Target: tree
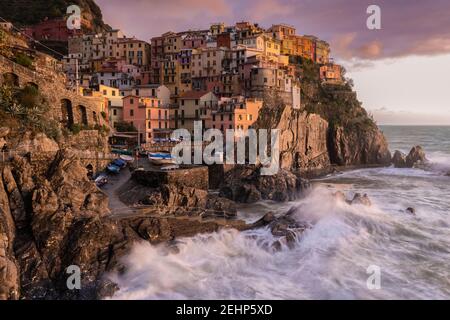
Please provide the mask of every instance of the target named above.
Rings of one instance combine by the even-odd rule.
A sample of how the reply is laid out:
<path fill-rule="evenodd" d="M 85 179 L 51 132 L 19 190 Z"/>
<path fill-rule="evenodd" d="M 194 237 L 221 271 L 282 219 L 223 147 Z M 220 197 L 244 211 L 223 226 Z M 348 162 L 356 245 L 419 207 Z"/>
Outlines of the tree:
<path fill-rule="evenodd" d="M 138 130 L 130 123 L 123 121 L 119 122 L 117 122 L 115 127 L 118 132 L 137 132 Z"/>

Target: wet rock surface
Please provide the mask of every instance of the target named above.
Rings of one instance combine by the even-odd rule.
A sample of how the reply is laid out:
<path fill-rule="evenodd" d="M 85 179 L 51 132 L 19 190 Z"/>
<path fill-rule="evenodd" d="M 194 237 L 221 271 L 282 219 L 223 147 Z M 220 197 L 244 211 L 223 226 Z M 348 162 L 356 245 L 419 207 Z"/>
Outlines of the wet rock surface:
<path fill-rule="evenodd" d="M 110 215 L 107 196 L 87 178 L 87 171 L 71 151 L 59 151 L 45 171 L 45 175 L 36 174 L 27 157 L 16 157 L 0 173 L 0 299 L 98 299 L 112 294 L 117 288 L 103 277 L 106 273 L 120 267 L 120 258 L 127 253 L 137 241 L 147 241 L 154 244 L 171 241 L 179 237 L 188 237 L 203 233 L 215 232 L 222 228 L 245 229 L 245 223 L 235 219 L 236 209 L 234 202 L 214 195 L 210 195 L 207 191 L 175 185 L 165 185 L 153 191 L 153 195 L 146 195 L 154 201 L 150 208 L 137 211 L 132 215 Z M 68 275 L 65 270 L 72 265 L 80 267 L 82 279 L 82 290 L 68 290 L 66 283 Z"/>
<path fill-rule="evenodd" d="M 394 154 L 392 161 L 393 165 L 397 168 L 412 168 L 422 166 L 428 163 L 425 152 L 421 146 L 414 146 L 411 150 L 407 156 L 405 154 L 397 150 Z"/>
<path fill-rule="evenodd" d="M 306 180 L 298 177 L 292 173 L 281 169 L 277 174 L 265 176 L 261 174 L 260 168 L 252 166 L 237 166 L 227 173 L 220 189 L 220 196 L 227 198 L 240 203 L 254 203 L 261 200 L 270 200 L 280 202 L 292 201 L 298 198 L 302 192 L 308 188 L 309 184 Z"/>
<path fill-rule="evenodd" d="M 292 249 L 303 233 L 307 230 L 313 228 L 310 224 L 306 222 L 300 222 L 295 219 L 292 215 L 297 211 L 294 207 L 285 213 L 280 215 L 277 215 L 272 212 L 265 214 L 261 219 L 246 227 L 246 229 L 254 229 L 259 228 L 268 227 L 273 235 L 278 238 L 272 245 L 272 248 L 276 250 L 280 250 L 283 244 Z"/>

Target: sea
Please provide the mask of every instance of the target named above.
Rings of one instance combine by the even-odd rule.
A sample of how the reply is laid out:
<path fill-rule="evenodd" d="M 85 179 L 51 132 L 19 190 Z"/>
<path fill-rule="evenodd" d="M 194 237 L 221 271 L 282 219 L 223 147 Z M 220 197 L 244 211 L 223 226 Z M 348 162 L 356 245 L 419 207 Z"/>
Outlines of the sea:
<path fill-rule="evenodd" d="M 165 245 L 153 246 L 144 242 L 136 245 L 130 254 L 123 259 L 126 273 L 108 275 L 121 288 L 112 299 L 344 299 L 450 299 L 450 175 L 450 127 L 424 126 L 382 126 L 382 130 L 388 139 L 391 151 L 398 150 L 408 153 L 412 146 L 422 145 L 430 165 L 420 169 L 372 168 L 337 173 L 312 181 L 312 188 L 305 196 L 294 202 L 279 204 L 271 202 L 263 202 L 242 207 L 239 212 L 240 218 L 253 222 L 269 211 L 280 214 L 295 206 L 295 220 L 311 222 L 313 228 L 299 235 L 294 247 L 283 246 L 277 250 L 271 245 L 276 239 L 267 228 L 245 232 L 230 230 L 178 240 L 178 252 L 168 249 Z M 373 206 L 351 205 L 332 196 L 338 190 L 343 192 L 351 199 L 355 193 L 368 194 Z M 415 214 L 408 213 L 406 208 L 414 208 Z"/>

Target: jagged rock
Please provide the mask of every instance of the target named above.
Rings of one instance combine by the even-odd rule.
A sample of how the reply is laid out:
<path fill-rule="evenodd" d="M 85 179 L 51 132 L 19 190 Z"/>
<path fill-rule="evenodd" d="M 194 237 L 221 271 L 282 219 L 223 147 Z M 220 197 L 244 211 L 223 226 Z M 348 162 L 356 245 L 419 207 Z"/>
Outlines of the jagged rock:
<path fill-rule="evenodd" d="M 367 194 L 361 195 L 360 193 L 356 193 L 351 201 L 349 201 L 349 204 L 354 205 L 354 204 L 358 204 L 371 207 L 372 204 L 370 199 Z"/>
<path fill-rule="evenodd" d="M 418 165 L 426 163 L 426 156 L 424 151 L 422 147 L 420 146 L 416 146 L 412 148 L 410 152 L 406 158 L 406 165 L 408 168 L 412 168 L 416 165 Z"/>
<path fill-rule="evenodd" d="M 279 106 L 282 112 L 272 112 L 272 110 L 264 110 L 261 112 L 256 126 L 262 129 L 275 128 L 280 130 L 279 144 L 280 152 L 280 168 L 288 170 L 295 169 L 322 169 L 330 166 L 330 161 L 327 148 L 327 142 L 328 122 L 316 114 L 309 114 L 305 112 L 300 112 L 289 106 Z"/>
<path fill-rule="evenodd" d="M 4 138 L 9 135 L 10 131 L 10 128 L 6 127 L 0 127 L 0 138 Z"/>
<path fill-rule="evenodd" d="M 308 182 L 287 171 L 280 169 L 278 173 L 274 175 L 264 176 L 260 174 L 260 168 L 248 166 L 237 166 L 232 170 L 227 172 L 220 190 L 220 195 L 237 202 L 244 203 L 253 203 L 262 200 L 271 200 L 279 202 L 292 201 L 298 198 L 301 192 L 308 188 Z"/>
<path fill-rule="evenodd" d="M 13 249 L 13 245 L 15 237 L 15 230 L 14 221 L 10 212 L 7 193 L 3 185 L 2 176 L 0 172 L 0 300 L 15 300 L 19 298 L 19 291 L 20 285 L 18 271 Z"/>
<path fill-rule="evenodd" d="M 416 210 L 414 208 L 410 207 L 409 206 L 406 210 L 406 212 L 412 215 L 415 215 L 416 214 Z"/>
<path fill-rule="evenodd" d="M 4 138 L 0 138 L 0 152 L 1 152 L 6 144 L 6 140 Z"/>
<path fill-rule="evenodd" d="M 72 210 L 75 212 L 83 213 L 83 215 L 105 215 L 109 213 L 107 196 L 90 181 L 87 176 L 87 170 L 80 163 L 76 156 L 70 152 L 64 151 L 59 151 L 47 174 L 51 187 L 58 196 L 60 207 Z"/>
<path fill-rule="evenodd" d="M 406 155 L 403 153 L 397 150 L 396 150 L 393 156 L 392 161 L 392 162 L 396 168 L 405 168 L 407 167 L 406 160 Z"/>
<path fill-rule="evenodd" d="M 282 243 L 285 243 L 289 248 L 293 248 L 299 236 L 305 231 L 312 227 L 307 223 L 301 223 L 292 217 L 293 212 L 296 212 L 295 208 L 291 208 L 291 210 L 277 217 L 274 213 L 270 212 L 266 213 L 262 218 L 250 225 L 245 228 L 248 229 L 253 229 L 265 227 L 269 227 L 273 235 L 280 238 L 271 245 L 276 250 L 280 249 Z"/>
<path fill-rule="evenodd" d="M 391 154 L 389 150 L 387 141 L 383 134 L 375 127 L 362 131 L 354 130 L 352 131 L 346 130 L 342 127 L 337 127 L 330 129 L 329 139 L 330 151 L 330 156 L 331 162 L 342 166 L 357 165 L 368 165 L 375 164 L 387 166 L 391 164 Z"/>
<path fill-rule="evenodd" d="M 23 200 L 22 195 L 18 187 L 11 170 L 11 166 L 5 166 L 3 170 L 3 180 L 5 188 L 9 198 L 9 203 L 10 211 L 15 223 L 16 227 L 20 229 L 21 228 L 26 227 L 27 223 L 27 218 L 25 208 L 25 204 Z"/>
<path fill-rule="evenodd" d="M 19 142 L 17 146 L 15 146 L 15 151 L 19 153 L 38 152 L 45 152 L 54 153 L 58 152 L 59 148 L 58 144 L 53 140 L 47 137 L 45 134 L 39 133 L 33 136 L 31 132 L 26 132 Z"/>

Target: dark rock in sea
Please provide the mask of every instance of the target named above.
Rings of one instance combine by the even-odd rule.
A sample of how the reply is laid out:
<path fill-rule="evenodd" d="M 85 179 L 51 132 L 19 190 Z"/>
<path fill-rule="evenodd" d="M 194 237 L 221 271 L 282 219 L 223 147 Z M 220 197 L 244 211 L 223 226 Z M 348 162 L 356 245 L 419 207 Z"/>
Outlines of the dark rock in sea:
<path fill-rule="evenodd" d="M 406 162 L 406 155 L 403 153 L 397 150 L 396 150 L 393 156 L 392 161 L 392 162 L 396 168 L 405 168 L 407 167 Z"/>
<path fill-rule="evenodd" d="M 427 162 L 425 153 L 422 147 L 420 146 L 416 146 L 412 148 L 410 152 L 406 158 L 406 165 L 408 168 L 412 168 L 417 165 L 421 165 L 426 163 Z"/>
<path fill-rule="evenodd" d="M 354 196 L 354 198 L 350 201 L 349 202 L 351 205 L 358 204 L 370 207 L 372 204 L 370 199 L 367 194 L 361 195 L 360 193 L 356 193 Z"/>
<path fill-rule="evenodd" d="M 278 217 L 272 212 L 267 213 L 260 219 L 252 224 L 247 226 L 245 229 L 253 229 L 265 227 L 268 227 L 273 235 L 280 238 L 280 239 L 273 243 L 272 247 L 275 249 L 280 249 L 283 242 L 290 248 L 292 248 L 300 235 L 305 231 L 312 227 L 307 223 L 302 223 L 297 221 L 291 214 L 296 211 L 294 207 L 287 212 Z"/>
<path fill-rule="evenodd" d="M 406 210 L 407 213 L 412 215 L 416 215 L 416 210 L 414 208 L 410 207 L 409 206 Z"/>
<path fill-rule="evenodd" d="M 309 183 L 305 180 L 296 176 L 292 173 L 285 170 L 280 170 L 276 175 L 263 176 L 260 172 L 260 168 L 253 166 L 237 166 L 226 174 L 219 195 L 240 203 L 254 203 L 260 200 L 271 200 L 279 202 L 292 201 L 296 199 L 300 196 L 301 192 L 305 190 L 309 187 Z"/>

